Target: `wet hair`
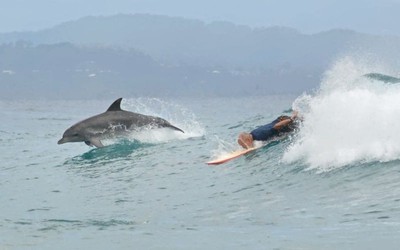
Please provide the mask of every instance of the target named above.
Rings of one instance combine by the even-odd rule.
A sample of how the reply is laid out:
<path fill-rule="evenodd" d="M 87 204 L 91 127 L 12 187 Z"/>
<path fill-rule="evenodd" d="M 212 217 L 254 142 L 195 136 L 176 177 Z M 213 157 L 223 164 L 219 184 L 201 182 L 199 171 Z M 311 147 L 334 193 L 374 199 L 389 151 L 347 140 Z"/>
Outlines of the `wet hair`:
<path fill-rule="evenodd" d="M 284 115 L 278 117 L 279 121 L 280 121 L 287 119 L 291 119 L 291 117 Z"/>

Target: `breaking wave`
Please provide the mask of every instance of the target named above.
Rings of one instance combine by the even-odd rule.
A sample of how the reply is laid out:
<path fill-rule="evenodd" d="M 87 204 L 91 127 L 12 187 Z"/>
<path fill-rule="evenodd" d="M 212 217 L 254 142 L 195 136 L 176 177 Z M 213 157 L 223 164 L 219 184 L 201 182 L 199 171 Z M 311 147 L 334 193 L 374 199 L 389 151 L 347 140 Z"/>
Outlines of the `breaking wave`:
<path fill-rule="evenodd" d="M 393 72 L 384 72 L 384 66 L 378 67 L 374 63 L 369 63 L 349 57 L 345 57 L 335 63 L 331 70 L 326 72 L 319 89 L 312 94 L 304 94 L 295 100 L 293 104 L 293 109 L 298 110 L 304 119 L 301 129 L 291 145 L 286 151 L 283 157 L 283 161 L 288 163 L 303 162 L 311 169 L 316 169 L 320 171 L 327 171 L 349 165 L 372 162 L 385 162 L 400 159 L 400 84 L 396 84 L 395 77 L 374 72 L 382 72 L 394 75 Z"/>

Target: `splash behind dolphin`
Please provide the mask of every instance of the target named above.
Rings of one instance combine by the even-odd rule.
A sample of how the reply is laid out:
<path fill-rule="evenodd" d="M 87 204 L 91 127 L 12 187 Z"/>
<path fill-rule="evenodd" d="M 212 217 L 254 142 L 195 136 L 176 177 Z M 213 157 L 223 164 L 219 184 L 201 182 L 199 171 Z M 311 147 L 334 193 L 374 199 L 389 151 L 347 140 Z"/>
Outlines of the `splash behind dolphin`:
<path fill-rule="evenodd" d="M 170 128 L 184 133 L 184 131 L 172 125 L 167 121 L 159 117 L 149 116 L 122 110 L 120 106 L 123 98 L 119 98 L 111 104 L 107 111 L 98 115 L 91 117 L 72 126 L 65 131 L 62 138 L 57 143 L 61 144 L 69 142 L 84 142 L 90 146 L 103 147 L 101 140 L 125 135 L 130 132 L 145 128 Z"/>

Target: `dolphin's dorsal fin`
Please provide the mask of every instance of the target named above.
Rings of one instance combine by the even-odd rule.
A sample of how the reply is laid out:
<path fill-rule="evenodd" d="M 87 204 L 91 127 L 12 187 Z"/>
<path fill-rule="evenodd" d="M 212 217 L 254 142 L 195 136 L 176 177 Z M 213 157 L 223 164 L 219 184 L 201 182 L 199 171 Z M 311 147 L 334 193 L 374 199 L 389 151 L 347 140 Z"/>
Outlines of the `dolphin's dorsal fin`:
<path fill-rule="evenodd" d="M 123 98 L 120 98 L 118 99 L 111 104 L 110 106 L 107 110 L 107 112 L 110 111 L 122 111 L 121 107 L 120 107 L 122 99 Z"/>

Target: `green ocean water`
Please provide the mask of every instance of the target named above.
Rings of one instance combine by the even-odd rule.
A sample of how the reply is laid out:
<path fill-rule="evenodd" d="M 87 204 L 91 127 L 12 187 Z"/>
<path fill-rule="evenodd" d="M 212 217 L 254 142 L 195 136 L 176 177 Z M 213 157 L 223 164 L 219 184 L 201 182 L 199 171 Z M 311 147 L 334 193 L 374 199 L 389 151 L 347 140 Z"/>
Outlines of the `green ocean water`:
<path fill-rule="evenodd" d="M 106 148 L 94 149 L 82 143 L 57 144 L 64 130 L 75 122 L 104 111 L 113 100 L 89 101 L 0 101 L 0 113 L 3 121 L 0 130 L 1 163 L 0 168 L 0 249 L 378 249 L 396 249 L 399 243 L 400 229 L 400 153 L 387 140 L 375 141 L 372 147 L 359 146 L 337 138 L 343 135 L 335 127 L 327 128 L 333 136 L 324 138 L 318 124 L 325 122 L 318 109 L 331 105 L 342 108 L 340 102 L 331 104 L 331 96 L 318 94 L 313 96 L 268 96 L 233 98 L 126 98 L 121 105 L 124 109 L 163 117 L 184 130 L 186 134 L 151 133 L 142 135 L 141 139 L 110 142 Z M 302 108 L 305 118 L 319 121 L 311 124 L 305 122 L 303 131 L 280 142 L 223 165 L 210 167 L 205 162 L 225 152 L 237 149 L 236 138 L 238 134 L 268 122 L 292 107 Z M 349 148 L 350 160 L 342 160 L 336 146 L 326 150 L 323 145 L 335 145 L 342 141 L 342 148 Z M 318 148 L 302 136 L 321 140 Z M 389 93 L 383 92 L 384 98 L 396 102 L 400 99 L 391 98 Z M 348 89 L 335 94 L 344 96 L 352 91 Z M 376 98 L 365 94 L 370 103 Z M 400 131 L 393 127 L 393 136 Z M 391 112 L 398 112 L 399 108 L 392 108 Z M 372 88 L 370 94 L 379 93 Z M 396 95 L 397 89 L 389 92 Z M 382 134 L 386 138 L 390 132 Z"/>

